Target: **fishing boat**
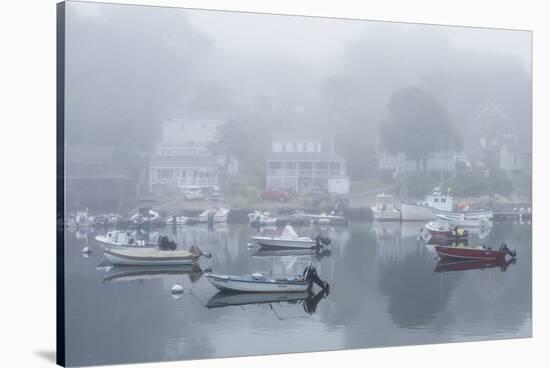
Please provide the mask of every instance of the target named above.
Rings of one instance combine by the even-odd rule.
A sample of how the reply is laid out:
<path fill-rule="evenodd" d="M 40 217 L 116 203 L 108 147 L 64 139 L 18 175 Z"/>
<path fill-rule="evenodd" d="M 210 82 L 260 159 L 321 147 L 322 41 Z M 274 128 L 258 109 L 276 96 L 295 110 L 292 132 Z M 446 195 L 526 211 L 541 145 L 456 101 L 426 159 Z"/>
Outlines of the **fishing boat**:
<path fill-rule="evenodd" d="M 488 219 L 484 217 L 471 217 L 468 215 L 463 213 L 458 216 L 448 216 L 447 214 L 437 213 L 436 216 L 438 219 L 448 223 L 454 226 L 467 227 L 492 227 L 492 222 Z"/>
<path fill-rule="evenodd" d="M 426 196 L 424 201 L 412 202 L 401 201 L 401 219 L 404 221 L 429 221 L 436 220 L 435 211 L 442 212 L 452 212 L 453 208 L 453 198 L 449 195 L 443 193 L 439 187 L 435 187 L 431 195 Z"/>
<path fill-rule="evenodd" d="M 230 209 L 213 207 L 206 210 L 201 213 L 198 217 L 198 221 L 200 222 L 207 223 L 209 222 L 209 218 L 212 218 L 212 222 L 217 223 L 223 223 L 227 222 L 227 217 Z"/>
<path fill-rule="evenodd" d="M 493 249 L 480 246 L 475 247 L 471 246 L 457 246 L 435 245 L 434 248 L 438 256 L 443 259 L 469 259 L 489 261 L 504 261 L 507 255 L 515 259 L 516 252 L 509 249 L 505 243 L 502 243 L 498 249 Z"/>
<path fill-rule="evenodd" d="M 183 216 L 176 216 L 166 219 L 166 225 L 173 226 L 181 226 L 187 224 L 187 223 L 189 219 L 188 217 L 181 215 Z"/>
<path fill-rule="evenodd" d="M 142 266 L 181 265 L 188 265 L 197 262 L 200 256 L 204 254 L 198 247 L 194 246 L 187 250 L 162 250 L 158 248 L 104 248 L 104 254 L 106 259 L 114 265 L 131 266 Z"/>
<path fill-rule="evenodd" d="M 287 224 L 279 237 L 271 236 L 253 236 L 251 239 L 260 246 L 268 248 L 285 249 L 309 249 L 325 245 L 329 245 L 331 241 L 329 237 L 324 237 L 319 234 L 313 238 L 309 237 L 299 237 L 291 225 Z"/>
<path fill-rule="evenodd" d="M 453 226 L 447 222 L 435 221 L 431 221 L 424 225 L 424 229 L 428 231 L 431 237 L 435 238 L 456 239 L 468 239 L 468 230 L 466 230 L 457 226 Z"/>
<path fill-rule="evenodd" d="M 305 268 L 301 275 L 289 276 L 274 276 L 263 273 L 254 273 L 250 275 L 226 275 L 210 273 L 210 272 L 204 274 L 205 276 L 212 285 L 220 290 L 224 291 L 272 293 L 273 292 L 305 292 L 311 289 L 314 282 L 323 289 L 328 289 L 328 283 L 321 280 L 315 268 L 311 265 Z"/>
<path fill-rule="evenodd" d="M 373 219 L 376 221 L 401 221 L 401 211 L 394 206 L 394 200 L 393 196 L 382 193 L 376 196 L 376 201 L 375 205 L 371 207 L 373 215 Z"/>
<path fill-rule="evenodd" d="M 127 231 L 116 230 L 114 231 L 110 231 L 103 235 L 99 235 L 95 236 L 95 240 L 99 242 L 101 246 L 113 248 L 118 247 L 156 247 L 158 243 L 157 242 L 151 243 L 139 238 L 131 232 Z"/>
<path fill-rule="evenodd" d="M 269 212 L 265 212 L 257 211 L 257 210 L 252 213 L 248 214 L 248 217 L 250 225 L 253 226 L 257 227 L 264 226 L 273 226 L 277 224 L 277 219 L 276 217 L 272 217 Z"/>

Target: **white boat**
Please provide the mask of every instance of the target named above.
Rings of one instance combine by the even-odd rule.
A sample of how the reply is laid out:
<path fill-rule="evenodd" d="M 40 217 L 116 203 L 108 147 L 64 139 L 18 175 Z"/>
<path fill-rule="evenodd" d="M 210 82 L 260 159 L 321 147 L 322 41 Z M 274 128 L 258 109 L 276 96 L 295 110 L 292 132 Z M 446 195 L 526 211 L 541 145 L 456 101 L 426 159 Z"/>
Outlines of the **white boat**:
<path fill-rule="evenodd" d="M 248 214 L 248 217 L 250 225 L 255 226 L 271 226 L 276 225 L 277 221 L 277 218 L 271 216 L 269 212 L 254 211 L 253 213 Z"/>
<path fill-rule="evenodd" d="M 175 219 L 175 225 L 177 226 L 181 226 L 187 224 L 189 218 L 185 216 L 176 216 Z M 166 224 L 172 226 L 174 225 L 174 217 L 171 217 L 166 220 Z"/>
<path fill-rule="evenodd" d="M 309 249 L 323 245 L 326 245 L 330 244 L 330 239 L 324 237 L 318 236 L 314 239 L 307 237 L 299 237 L 291 225 L 286 225 L 280 237 L 270 236 L 253 236 L 252 240 L 262 247 L 284 249 Z"/>
<path fill-rule="evenodd" d="M 323 289 L 327 288 L 328 284 L 320 279 L 315 268 L 310 265 L 304 271 L 302 275 L 288 276 L 273 276 L 269 274 L 261 273 L 254 273 L 250 275 L 226 275 L 210 273 L 210 272 L 204 274 L 210 283 L 218 289 L 224 291 L 255 292 L 304 292 L 311 289 L 313 282 L 317 283 Z"/>
<path fill-rule="evenodd" d="M 297 212 L 292 216 L 297 219 L 301 219 L 309 221 L 313 223 L 324 225 L 333 224 L 331 225 L 344 224 L 349 224 L 349 218 L 341 215 L 336 215 L 333 210 L 332 212 L 328 213 L 314 214 L 310 214 L 302 212 Z"/>
<path fill-rule="evenodd" d="M 493 211 L 489 210 L 485 210 L 487 211 L 479 211 L 457 212 L 450 212 L 438 211 L 434 211 L 436 215 L 439 214 L 444 215 L 447 217 L 451 218 L 460 219 L 463 215 L 468 217 L 470 219 L 479 219 L 492 220 L 493 218 Z"/>
<path fill-rule="evenodd" d="M 198 218 L 200 222 L 208 222 L 209 216 L 213 216 L 213 222 L 216 223 L 222 223 L 227 222 L 227 218 L 229 211 L 229 209 L 223 208 L 219 208 L 215 207 L 206 210 L 200 214 Z"/>
<path fill-rule="evenodd" d="M 91 221 L 94 226 L 101 226 L 114 225 L 118 223 L 122 218 L 122 216 L 118 214 L 111 213 L 107 213 L 107 214 L 98 215 L 91 217 Z"/>
<path fill-rule="evenodd" d="M 493 222 L 484 217 L 470 217 L 465 214 L 461 214 L 457 217 L 453 216 L 449 216 L 441 213 L 437 213 L 436 217 L 454 226 L 469 227 L 491 227 Z"/>
<path fill-rule="evenodd" d="M 435 187 L 432 194 L 425 197 L 424 201 L 415 202 L 413 203 L 401 201 L 401 219 L 404 221 L 430 221 L 436 219 L 435 212 L 452 212 L 453 208 L 453 197 L 442 193 L 439 187 Z"/>
<path fill-rule="evenodd" d="M 81 211 L 77 212 L 75 218 L 75 222 L 78 227 L 86 227 L 91 226 L 93 225 L 92 221 L 92 217 L 88 217 L 88 212 L 86 209 L 85 211 Z"/>
<path fill-rule="evenodd" d="M 143 212 L 141 211 L 135 214 L 130 218 L 131 222 L 137 225 L 143 224 L 147 224 L 155 221 L 158 219 L 159 215 L 158 213 L 152 210 L 150 210 Z"/>
<path fill-rule="evenodd" d="M 104 235 L 99 235 L 95 236 L 95 240 L 99 242 L 101 246 L 114 248 L 115 247 L 156 247 L 158 243 L 148 243 L 142 239 L 138 239 L 135 235 L 128 231 L 115 230 L 108 232 Z"/>
<path fill-rule="evenodd" d="M 104 248 L 104 254 L 105 258 L 114 265 L 133 266 L 147 266 L 176 265 L 188 265 L 197 262 L 199 257 L 203 254 L 197 247 L 193 247 L 189 250 L 161 250 L 157 248 Z"/>
<path fill-rule="evenodd" d="M 376 196 L 376 201 L 375 205 L 371 207 L 373 214 L 373 219 L 377 221 L 401 221 L 401 211 L 394 206 L 394 199 L 392 195 L 383 194 L 383 193 Z"/>

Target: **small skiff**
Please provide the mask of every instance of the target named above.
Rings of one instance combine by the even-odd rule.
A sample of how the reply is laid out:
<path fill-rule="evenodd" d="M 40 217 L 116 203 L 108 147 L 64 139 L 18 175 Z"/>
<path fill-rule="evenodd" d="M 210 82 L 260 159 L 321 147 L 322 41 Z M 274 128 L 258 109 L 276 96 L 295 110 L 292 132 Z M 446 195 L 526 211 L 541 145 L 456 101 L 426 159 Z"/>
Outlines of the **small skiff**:
<path fill-rule="evenodd" d="M 323 237 L 318 235 L 314 238 L 297 236 L 297 234 L 291 225 L 286 225 L 280 237 L 270 236 L 253 236 L 252 240 L 264 248 L 283 249 L 310 249 L 324 245 L 329 245 L 331 241 L 328 237 Z"/>
<path fill-rule="evenodd" d="M 191 247 L 191 250 L 161 250 L 157 248 L 130 248 L 126 249 L 120 248 L 105 248 L 104 251 L 105 258 L 114 265 L 135 266 L 150 266 L 173 265 L 188 265 L 198 261 L 199 257 L 204 254 L 197 247 Z"/>
<path fill-rule="evenodd" d="M 457 246 L 435 245 L 434 248 L 438 256 L 443 259 L 465 259 L 491 261 L 504 261 L 507 255 L 508 255 L 515 259 L 516 252 L 510 250 L 504 243 L 497 249 L 486 248 L 481 246 L 476 247 L 466 246 Z"/>
<path fill-rule="evenodd" d="M 210 272 L 203 274 L 213 286 L 222 291 L 251 292 L 265 292 L 269 293 L 276 292 L 305 292 L 311 289 L 314 282 L 319 285 L 322 289 L 328 288 L 328 284 L 320 279 L 315 268 L 310 264 L 301 275 L 289 276 L 282 276 L 278 277 L 260 273 L 256 273 L 249 275 L 226 275 L 210 273 Z"/>
<path fill-rule="evenodd" d="M 436 221 L 432 221 L 427 223 L 424 227 L 429 233 L 431 237 L 437 238 L 456 239 L 468 239 L 468 231 L 458 227 L 459 226 L 453 226 L 446 222 Z"/>

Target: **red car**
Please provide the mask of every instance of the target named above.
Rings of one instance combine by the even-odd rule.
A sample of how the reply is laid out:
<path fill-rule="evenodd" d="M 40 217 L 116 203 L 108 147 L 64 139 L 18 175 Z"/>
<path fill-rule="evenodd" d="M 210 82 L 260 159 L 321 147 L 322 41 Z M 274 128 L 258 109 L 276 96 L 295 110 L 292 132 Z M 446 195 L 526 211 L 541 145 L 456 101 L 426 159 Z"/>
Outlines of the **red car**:
<path fill-rule="evenodd" d="M 276 189 L 268 189 L 270 190 L 266 190 L 262 191 L 262 199 L 265 200 L 269 200 L 285 202 L 289 200 L 292 196 L 290 192 L 282 190 Z"/>

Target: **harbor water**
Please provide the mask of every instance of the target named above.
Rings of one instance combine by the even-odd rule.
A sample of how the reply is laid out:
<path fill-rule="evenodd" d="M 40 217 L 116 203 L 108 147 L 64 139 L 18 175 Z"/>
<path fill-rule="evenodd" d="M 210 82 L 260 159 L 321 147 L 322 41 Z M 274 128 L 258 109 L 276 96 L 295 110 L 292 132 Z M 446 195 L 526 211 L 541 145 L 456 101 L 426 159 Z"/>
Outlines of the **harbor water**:
<path fill-rule="evenodd" d="M 213 255 L 211 259 L 201 258 L 198 267 L 113 267 L 103 258 L 102 249 L 93 238 L 107 230 L 65 230 L 66 273 L 66 347 L 68 365 L 91 365 L 159 361 L 346 349 L 530 337 L 532 333 L 531 223 L 497 222 L 490 231 L 472 234 L 471 243 L 495 247 L 504 242 L 517 251 L 517 262 L 493 267 L 458 265 L 449 268 L 438 262 L 432 248 L 416 238 L 421 223 L 387 223 L 353 222 L 349 225 L 323 228 L 305 227 L 295 228 L 300 235 L 311 235 L 321 230 L 333 240 L 325 251 L 314 254 L 286 254 L 260 251 L 248 245 L 251 236 L 259 233 L 245 224 L 216 225 L 213 229 L 200 225 L 142 231 L 141 236 L 154 238 L 161 234 L 176 240 L 180 248 L 196 245 Z M 220 294 L 200 273 L 208 268 L 217 273 L 238 274 L 269 271 L 275 274 L 299 274 L 310 262 L 315 265 L 321 278 L 330 284 L 329 294 L 295 295 Z M 175 283 L 183 286 L 183 295 L 173 295 L 171 291 Z M 82 248 L 89 246 L 92 254 L 83 254 Z"/>

